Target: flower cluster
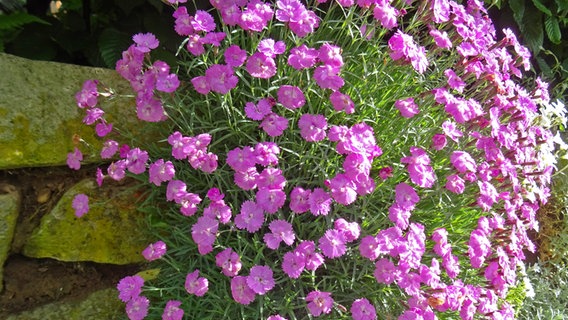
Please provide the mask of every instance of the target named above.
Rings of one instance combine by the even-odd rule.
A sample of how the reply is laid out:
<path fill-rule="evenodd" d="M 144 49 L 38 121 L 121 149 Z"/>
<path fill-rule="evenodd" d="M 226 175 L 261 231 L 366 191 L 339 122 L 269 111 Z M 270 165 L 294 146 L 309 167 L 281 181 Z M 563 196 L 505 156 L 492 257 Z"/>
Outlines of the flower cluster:
<path fill-rule="evenodd" d="M 511 319 L 514 315 L 506 293 L 517 284 L 516 271 L 523 262 L 525 249 L 535 251 L 527 231 L 538 228 L 535 212 L 548 199 L 550 178 L 554 167 L 554 138 L 548 126 L 537 122 L 539 104 L 550 105 L 543 84 L 531 92 L 519 84 L 528 65 L 527 51 L 508 30 L 504 39 L 496 41 L 494 28 L 480 1 L 468 1 L 466 6 L 450 0 L 423 1 L 419 3 L 367 0 L 317 1 L 310 7 L 297 0 L 278 0 L 273 3 L 259 0 L 210 0 L 213 10 L 190 13 L 181 1 L 167 1 L 174 7 L 175 31 L 185 38 L 176 71 L 160 60 L 152 62 L 151 54 L 159 42 L 152 34 L 137 34 L 116 67 L 136 93 L 137 115 L 141 121 L 173 123 L 166 147 L 140 149 L 106 139 L 100 158 L 114 160 L 108 167 L 107 176 L 118 181 L 128 175 L 146 175 L 156 198 L 175 203 L 175 209 L 153 216 L 171 226 L 142 253 L 147 260 L 162 263 L 171 273 L 166 283 L 155 280 L 156 304 L 168 298 L 161 317 L 178 320 L 186 314 L 209 308 L 181 308 L 212 300 L 223 309 L 214 314 L 239 313 L 238 317 L 285 319 L 303 311 L 314 317 L 332 314 L 334 318 L 376 319 L 379 312 L 399 314 L 399 319 L 436 319 L 441 313 L 467 318 Z M 76 97 L 78 106 L 87 112 L 84 123 L 94 125 L 101 138 L 113 130 L 99 105 L 98 81 L 87 81 Z M 142 285 L 138 278 L 128 277 L 119 282 L 120 299 L 125 302 L 130 319 L 144 318 L 150 301 L 140 296 Z M 397 297 L 388 306 L 380 288 L 388 287 L 407 299 L 403 304 Z M 78 169 L 83 157 L 77 147 L 68 157 L 69 168 Z M 78 217 L 85 213 L 88 204 L 82 196 L 73 202 Z M 180 296 L 171 279 L 177 279 L 188 295 Z M 456 234 L 444 225 L 455 216 Z M 183 279 L 179 279 L 180 270 L 192 270 Z M 100 186 L 105 176 L 99 169 L 97 179 Z M 349 310 L 337 301 L 352 303 Z"/>

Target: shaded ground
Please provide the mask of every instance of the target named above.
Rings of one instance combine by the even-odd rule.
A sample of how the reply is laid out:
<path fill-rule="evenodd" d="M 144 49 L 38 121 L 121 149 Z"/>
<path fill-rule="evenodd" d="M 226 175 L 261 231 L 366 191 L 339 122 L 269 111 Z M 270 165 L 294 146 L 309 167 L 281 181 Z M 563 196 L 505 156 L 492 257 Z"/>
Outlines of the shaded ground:
<path fill-rule="evenodd" d="M 66 167 L 54 167 L 50 168 L 39 168 L 8 170 L 0 171 L 0 187 L 13 186 L 21 192 L 21 203 L 15 237 L 12 244 L 12 253 L 4 265 L 4 289 L 0 294 L 0 320 L 8 315 L 27 310 L 31 310 L 38 306 L 57 301 L 75 301 L 85 298 L 91 293 L 101 289 L 114 287 L 123 276 L 135 274 L 139 270 L 139 266 L 120 266 L 87 262 L 62 262 L 51 259 L 30 259 L 18 254 L 24 244 L 27 237 L 39 223 L 42 216 L 48 213 L 57 203 L 66 190 L 81 180 L 87 177 L 94 177 L 96 167 L 88 167 L 75 172 Z"/>

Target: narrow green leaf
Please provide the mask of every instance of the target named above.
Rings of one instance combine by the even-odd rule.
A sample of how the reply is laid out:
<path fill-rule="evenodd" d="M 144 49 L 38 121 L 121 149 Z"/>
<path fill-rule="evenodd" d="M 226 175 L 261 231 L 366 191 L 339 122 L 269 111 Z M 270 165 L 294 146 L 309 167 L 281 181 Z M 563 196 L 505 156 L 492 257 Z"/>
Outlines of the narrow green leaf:
<path fill-rule="evenodd" d="M 523 20 L 525 9 L 525 1 L 523 0 L 509 0 L 509 5 L 511 9 L 513 12 L 513 16 L 515 21 L 519 27 L 520 27 L 522 31 L 524 27 Z"/>
<path fill-rule="evenodd" d="M 551 16 L 552 14 L 552 12 L 539 0 L 532 0 L 532 1 L 536 8 L 540 10 L 540 11 L 544 13 L 548 16 Z"/>
<path fill-rule="evenodd" d="M 561 42 L 561 32 L 558 20 L 555 16 L 550 16 L 546 18 L 545 23 L 545 29 L 549 39 L 552 43 L 556 44 L 560 44 Z"/>

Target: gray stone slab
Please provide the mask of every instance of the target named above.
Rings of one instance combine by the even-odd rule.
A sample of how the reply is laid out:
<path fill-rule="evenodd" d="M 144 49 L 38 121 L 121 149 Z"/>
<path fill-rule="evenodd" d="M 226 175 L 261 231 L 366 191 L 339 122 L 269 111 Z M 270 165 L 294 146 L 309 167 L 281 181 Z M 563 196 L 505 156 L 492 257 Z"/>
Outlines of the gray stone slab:
<path fill-rule="evenodd" d="M 15 229 L 19 214 L 20 204 L 20 194 L 14 186 L 0 183 L 0 293 L 3 289 L 3 266 L 10 252 L 10 249 Z"/>

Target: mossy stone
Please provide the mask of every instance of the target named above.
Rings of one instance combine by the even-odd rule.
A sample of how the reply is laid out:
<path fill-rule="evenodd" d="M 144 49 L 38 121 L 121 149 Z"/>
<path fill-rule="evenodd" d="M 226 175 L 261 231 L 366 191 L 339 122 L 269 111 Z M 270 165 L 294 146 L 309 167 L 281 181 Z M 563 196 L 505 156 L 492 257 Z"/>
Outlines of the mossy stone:
<path fill-rule="evenodd" d="M 34 258 L 52 258 L 62 261 L 91 261 L 100 263 L 121 264 L 137 263 L 144 260 L 140 253 L 150 242 L 146 232 L 142 229 L 144 215 L 136 210 L 136 193 L 133 189 L 133 185 L 97 187 L 93 179 L 85 179 L 66 192 L 51 212 L 43 217 L 39 225 L 25 243 L 22 252 L 26 256 Z M 80 218 L 75 217 L 72 201 L 75 196 L 81 193 L 89 195 L 89 212 Z"/>
<path fill-rule="evenodd" d="M 136 116 L 134 97 L 124 98 L 127 94 L 132 96 L 132 90 L 129 83 L 123 79 L 113 70 L 42 61 L 33 61 L 0 52 L 0 68 L 2 76 L 0 78 L 0 169 L 62 165 L 66 164 L 66 156 L 77 145 L 84 154 L 85 162 L 97 161 L 102 141 L 94 132 L 94 126 L 87 126 L 82 123 L 85 112 L 77 107 L 75 96 L 76 92 L 80 91 L 85 80 L 96 79 L 122 96 L 102 102 L 103 98 L 99 98 L 100 107 L 104 110 L 106 119 L 112 123 L 116 120 L 121 120 L 113 125 L 126 129 L 135 137 L 146 137 Z M 112 138 L 124 143 L 131 143 L 117 137 Z M 77 137 L 85 141 L 77 144 Z"/>
<path fill-rule="evenodd" d="M 0 184 L 0 193 L 5 193 L 0 195 L 0 293 L 3 289 L 3 266 L 9 254 L 12 241 L 19 213 L 20 201 L 20 193 L 11 185 Z"/>

